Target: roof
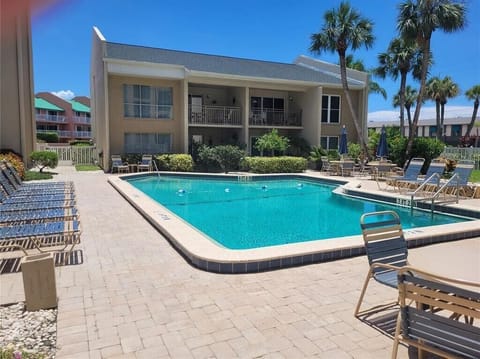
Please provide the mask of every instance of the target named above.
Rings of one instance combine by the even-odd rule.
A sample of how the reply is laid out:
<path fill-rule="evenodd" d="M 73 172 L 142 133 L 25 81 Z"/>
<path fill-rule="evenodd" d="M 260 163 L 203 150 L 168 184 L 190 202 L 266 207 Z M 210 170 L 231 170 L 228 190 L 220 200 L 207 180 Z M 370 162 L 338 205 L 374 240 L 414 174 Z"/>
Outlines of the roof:
<path fill-rule="evenodd" d="M 65 110 L 41 98 L 34 97 L 34 107 L 37 109 L 42 109 L 56 111 L 63 111 Z"/>
<path fill-rule="evenodd" d="M 264 78 L 278 79 L 318 83 L 327 83 L 341 86 L 341 81 L 340 76 L 330 73 L 326 73 L 317 69 L 294 63 L 291 64 L 258 60 L 197 53 L 140 46 L 106 42 L 105 58 L 110 59 L 118 59 L 131 61 L 175 65 L 183 66 L 190 71 L 195 71 L 238 76 Z M 359 82 L 354 80 L 350 81 L 352 85 L 358 86 Z"/>
<path fill-rule="evenodd" d="M 90 108 L 79 102 L 74 100 L 70 100 L 71 106 L 72 104 L 72 109 L 73 111 L 90 113 Z"/>
<path fill-rule="evenodd" d="M 470 123 L 471 118 L 467 117 L 456 117 L 452 118 L 444 118 L 444 125 L 465 125 Z M 367 126 L 370 128 L 381 128 L 384 124 L 386 127 L 393 126 L 398 127 L 400 125 L 399 121 L 369 121 Z M 436 126 L 436 119 L 420 119 L 418 125 L 419 126 Z M 405 126 L 408 126 L 408 122 L 405 118 Z M 475 121 L 478 122 L 478 119 Z"/>

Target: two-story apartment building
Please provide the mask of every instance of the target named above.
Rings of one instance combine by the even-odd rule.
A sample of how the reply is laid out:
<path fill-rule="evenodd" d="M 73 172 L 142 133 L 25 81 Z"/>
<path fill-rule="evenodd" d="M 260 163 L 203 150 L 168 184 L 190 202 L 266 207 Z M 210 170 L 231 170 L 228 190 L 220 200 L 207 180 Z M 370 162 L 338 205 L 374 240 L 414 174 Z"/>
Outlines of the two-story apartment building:
<path fill-rule="evenodd" d="M 34 106 L 35 110 L 36 128 L 37 134 L 42 133 L 53 132 L 57 134 L 60 142 L 65 143 L 77 139 L 82 139 L 87 140 L 91 139 L 91 127 L 90 102 L 87 97 L 81 96 L 68 101 L 48 92 L 42 92 L 36 94 Z"/>
<path fill-rule="evenodd" d="M 110 156 L 114 154 L 137 153 L 187 153 L 193 142 L 215 145 L 222 144 L 235 144 L 244 145 L 249 153 L 255 153 L 255 139 L 274 128 L 282 135 L 303 138 L 311 145 L 321 145 L 325 148 L 337 148 L 341 129 L 344 124 L 349 134 L 349 141 L 356 141 L 356 131 L 342 90 L 339 66 L 304 56 L 300 56 L 291 64 L 229 57 L 107 42 L 98 29 L 94 27 L 92 40 L 91 75 L 91 93 L 94 140 L 103 156 L 101 160 L 104 168 L 108 168 Z M 353 102 L 366 134 L 368 94 L 368 77 L 366 73 L 348 70 L 348 80 Z"/>

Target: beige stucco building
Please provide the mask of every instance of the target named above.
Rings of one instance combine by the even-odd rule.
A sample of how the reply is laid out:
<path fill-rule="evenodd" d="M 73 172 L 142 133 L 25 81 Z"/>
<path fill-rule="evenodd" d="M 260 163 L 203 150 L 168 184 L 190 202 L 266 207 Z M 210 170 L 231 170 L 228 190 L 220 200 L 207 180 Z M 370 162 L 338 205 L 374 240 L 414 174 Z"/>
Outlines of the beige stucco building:
<path fill-rule="evenodd" d="M 33 79 L 30 13 L 27 1 L 21 1 L 13 3 L 9 0 L 0 0 L 0 112 L 0 149 L 12 150 L 23 156 L 24 161 L 27 161 L 29 155 L 34 149 L 36 135 L 35 130 L 35 122 L 33 104 Z"/>
<path fill-rule="evenodd" d="M 104 168 L 108 168 L 110 156 L 114 154 L 141 153 L 188 153 L 193 142 L 212 145 L 233 144 L 244 146 L 248 152 L 255 154 L 255 139 L 274 128 L 283 136 L 303 138 L 311 145 L 320 145 L 324 148 L 337 148 L 342 125 L 347 127 L 349 141 L 356 141 L 356 133 L 347 103 L 344 99 L 338 66 L 301 55 L 291 64 L 246 59 L 145 47 L 108 42 L 98 29 L 94 27 L 92 39 L 91 66 L 91 108 L 93 136 L 99 150 Z M 353 102 L 366 134 L 366 123 L 368 103 L 368 77 L 366 73 L 348 70 L 348 80 Z"/>

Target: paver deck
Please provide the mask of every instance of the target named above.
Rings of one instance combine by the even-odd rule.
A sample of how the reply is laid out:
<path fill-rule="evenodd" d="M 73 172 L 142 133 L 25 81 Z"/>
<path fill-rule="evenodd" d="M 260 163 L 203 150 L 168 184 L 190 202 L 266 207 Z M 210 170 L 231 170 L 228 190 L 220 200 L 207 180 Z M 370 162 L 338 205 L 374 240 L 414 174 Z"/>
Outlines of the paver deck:
<path fill-rule="evenodd" d="M 83 231 L 80 244 L 84 257 L 84 264 L 57 268 L 58 313 L 57 358 L 288 358 L 389 358 L 393 342 L 391 338 L 375 328 L 353 317 L 353 312 L 368 266 L 366 258 L 361 257 L 255 274 L 221 275 L 201 271 L 190 266 L 150 224 L 107 183 L 107 175 L 102 172 L 76 172 L 72 167 L 60 167 L 58 180 L 74 180 Z M 0 303 L 16 302 L 24 299 L 21 274 L 9 274 L 0 276 L 1 289 Z M 375 304 L 395 299 L 396 291 L 371 282 L 364 305 Z M 407 348 L 401 346 L 398 358 L 408 358 Z M 480 245 L 480 239 L 469 240 Z M 426 251 L 426 247 L 414 251 Z"/>

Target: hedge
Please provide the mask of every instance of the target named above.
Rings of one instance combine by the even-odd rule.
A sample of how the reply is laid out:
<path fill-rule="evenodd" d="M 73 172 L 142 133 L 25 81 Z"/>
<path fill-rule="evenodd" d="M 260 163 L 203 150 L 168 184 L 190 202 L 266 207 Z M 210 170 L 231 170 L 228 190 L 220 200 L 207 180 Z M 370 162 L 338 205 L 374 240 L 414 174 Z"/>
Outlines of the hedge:
<path fill-rule="evenodd" d="M 251 172 L 256 173 L 296 173 L 305 171 L 307 168 L 307 159 L 300 157 L 280 156 L 282 157 L 245 157 L 243 165 L 245 169 Z"/>

